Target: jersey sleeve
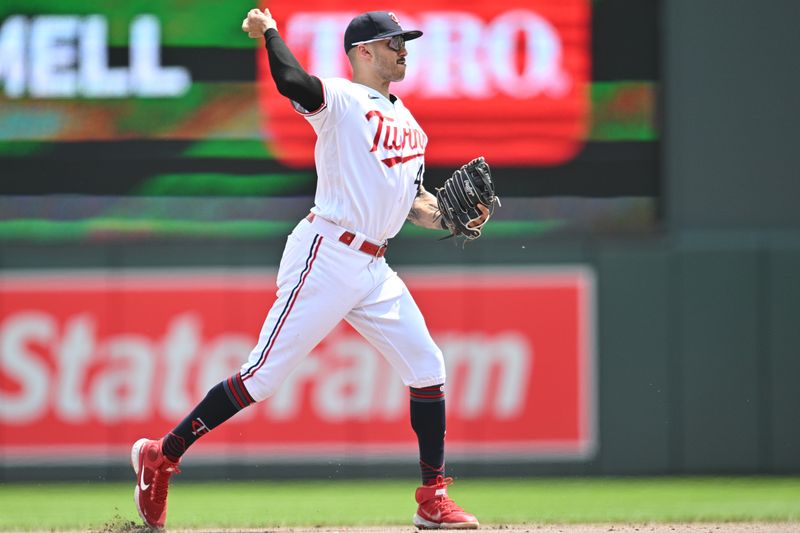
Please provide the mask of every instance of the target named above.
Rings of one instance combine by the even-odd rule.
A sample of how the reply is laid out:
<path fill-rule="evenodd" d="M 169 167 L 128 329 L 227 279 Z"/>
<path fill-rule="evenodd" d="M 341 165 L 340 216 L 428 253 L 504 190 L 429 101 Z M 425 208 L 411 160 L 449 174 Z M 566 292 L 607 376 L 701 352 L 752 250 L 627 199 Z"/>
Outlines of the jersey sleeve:
<path fill-rule="evenodd" d="M 352 82 L 342 78 L 325 78 L 321 79 L 323 90 L 323 100 L 322 104 L 318 109 L 309 111 L 305 109 L 297 102 L 293 102 L 294 109 L 305 118 L 313 127 L 318 132 L 323 129 L 335 126 L 348 110 L 350 102 L 353 98 L 352 87 Z"/>

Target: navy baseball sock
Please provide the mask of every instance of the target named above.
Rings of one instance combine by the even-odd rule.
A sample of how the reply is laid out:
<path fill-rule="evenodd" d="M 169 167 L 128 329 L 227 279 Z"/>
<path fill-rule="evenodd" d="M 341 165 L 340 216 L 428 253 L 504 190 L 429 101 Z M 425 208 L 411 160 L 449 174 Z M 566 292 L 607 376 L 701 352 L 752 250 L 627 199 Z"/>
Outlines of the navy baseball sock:
<path fill-rule="evenodd" d="M 189 415 L 164 437 L 162 445 L 162 451 L 167 458 L 176 462 L 195 441 L 215 427 L 221 424 L 245 407 L 255 402 L 246 389 L 239 373 L 236 374 L 213 387 Z"/>
<path fill-rule="evenodd" d="M 411 424 L 418 437 L 420 456 L 420 469 L 423 484 L 428 484 L 435 481 L 437 477 L 444 475 L 444 440 L 446 431 L 445 412 L 445 399 L 442 385 L 420 388 L 410 388 L 410 404 Z"/>

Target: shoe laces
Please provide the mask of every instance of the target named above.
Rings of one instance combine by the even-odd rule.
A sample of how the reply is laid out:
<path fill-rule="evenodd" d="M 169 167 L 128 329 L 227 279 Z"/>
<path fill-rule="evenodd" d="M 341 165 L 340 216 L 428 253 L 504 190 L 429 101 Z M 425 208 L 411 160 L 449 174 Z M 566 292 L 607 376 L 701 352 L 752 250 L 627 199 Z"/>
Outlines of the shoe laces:
<path fill-rule="evenodd" d="M 451 513 L 456 512 L 463 512 L 463 509 L 459 506 L 451 499 L 447 496 L 441 496 L 436 499 L 435 506 L 441 513 L 442 516 L 445 516 Z"/>
<path fill-rule="evenodd" d="M 171 464 L 169 465 L 163 465 L 155 470 L 153 482 L 153 502 L 160 504 L 164 504 L 167 498 L 169 486 L 169 480 L 172 475 L 181 472 L 177 465 Z"/>
<path fill-rule="evenodd" d="M 459 506 L 446 493 L 442 495 L 434 497 L 433 500 L 434 506 L 441 512 L 442 516 L 452 512 L 463 512 L 463 509 Z M 439 482 L 435 486 L 438 488 L 443 488 L 452 485 L 454 480 L 451 476 L 446 478 L 440 478 Z"/>

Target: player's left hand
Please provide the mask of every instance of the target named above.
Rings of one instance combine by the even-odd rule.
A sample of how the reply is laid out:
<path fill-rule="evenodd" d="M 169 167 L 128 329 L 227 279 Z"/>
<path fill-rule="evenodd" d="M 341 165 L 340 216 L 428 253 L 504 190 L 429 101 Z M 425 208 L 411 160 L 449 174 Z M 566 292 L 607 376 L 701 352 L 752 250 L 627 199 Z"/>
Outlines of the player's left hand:
<path fill-rule="evenodd" d="M 277 23 L 272 17 L 269 9 L 265 9 L 263 12 L 258 9 L 251 9 L 248 13 L 242 24 L 242 30 L 248 33 L 249 38 L 258 38 L 263 37 L 265 32 L 270 28 L 277 29 Z"/>
<path fill-rule="evenodd" d="M 451 177 L 445 180 L 444 187 L 437 189 L 436 200 L 444 227 L 450 230 L 452 236 L 463 236 L 467 239 L 475 239 L 481 236 L 482 228 L 489 219 L 493 211 L 495 204 L 500 205 L 499 200 L 495 194 L 494 182 L 488 165 L 483 157 L 478 157 L 456 170 Z"/>

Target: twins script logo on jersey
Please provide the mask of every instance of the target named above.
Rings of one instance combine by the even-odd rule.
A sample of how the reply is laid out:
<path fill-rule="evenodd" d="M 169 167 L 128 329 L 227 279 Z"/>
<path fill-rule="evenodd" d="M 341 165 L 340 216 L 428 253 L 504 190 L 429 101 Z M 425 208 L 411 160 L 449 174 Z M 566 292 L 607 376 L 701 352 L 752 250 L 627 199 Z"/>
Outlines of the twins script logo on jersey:
<path fill-rule="evenodd" d="M 389 168 L 397 164 L 403 163 L 424 156 L 425 148 L 427 144 L 427 136 L 417 128 L 413 128 L 407 122 L 404 127 L 397 123 L 394 118 L 383 114 L 377 110 L 371 110 L 365 115 L 367 122 L 375 122 L 377 126 L 370 152 L 376 152 L 380 147 L 387 151 L 388 155 L 397 154 L 380 160 Z M 409 154 L 404 154 L 406 147 L 410 150 Z"/>

